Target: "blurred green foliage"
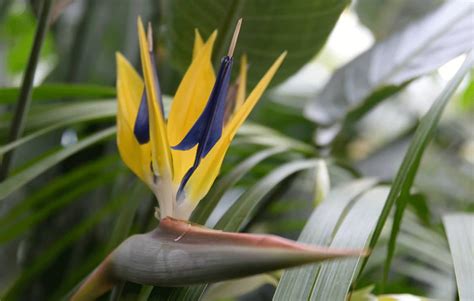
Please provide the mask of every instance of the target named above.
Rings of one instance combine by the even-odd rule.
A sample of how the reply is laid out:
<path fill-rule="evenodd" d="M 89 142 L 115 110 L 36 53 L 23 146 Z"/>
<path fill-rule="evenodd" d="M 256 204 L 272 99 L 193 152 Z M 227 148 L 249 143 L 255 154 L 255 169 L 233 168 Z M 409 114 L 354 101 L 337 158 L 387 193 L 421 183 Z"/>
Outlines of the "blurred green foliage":
<path fill-rule="evenodd" d="M 5 300 L 63 300 L 97 266 L 110 250 L 129 235 L 150 230 L 158 224 L 153 215 L 156 202 L 148 191 L 125 167 L 118 156 L 114 138 L 115 113 L 115 51 L 121 51 L 140 72 L 135 19 L 139 16 L 153 24 L 160 82 L 168 106 L 190 59 L 195 27 L 206 37 L 216 28 L 220 31 L 214 58 L 215 65 L 226 50 L 230 30 L 238 17 L 245 18 L 236 54 L 249 54 L 249 78 L 254 84 L 276 56 L 289 49 L 289 57 L 278 74 L 274 89 L 265 94 L 249 121 L 241 129 L 226 157 L 220 177 L 192 217 L 200 223 L 236 231 L 273 233 L 307 242 L 337 246 L 367 246 L 372 238 L 372 254 L 361 271 L 361 260 L 316 265 L 271 276 L 281 281 L 276 289 L 273 281 L 263 281 L 260 288 L 250 292 L 242 289 L 242 283 L 225 282 L 223 286 L 203 285 L 186 288 L 155 288 L 129 283 L 114 291 L 112 300 L 206 300 L 205 288 L 222 296 L 222 287 L 229 289 L 229 297 L 219 300 L 286 300 L 299 294 L 310 294 L 313 300 L 345 300 L 348 290 L 356 297 L 373 299 L 383 293 L 406 293 L 444 300 L 457 300 L 454 272 L 463 252 L 462 244 L 453 245 L 453 235 L 445 235 L 442 220 L 446 212 L 460 211 L 471 217 L 474 211 L 473 194 L 474 135 L 472 129 L 474 98 L 474 72 L 469 73 L 456 91 L 448 82 L 460 65 L 459 60 L 448 62 L 468 49 L 456 41 L 472 28 L 472 22 L 464 27 L 466 18 L 438 18 L 447 24 L 426 22 L 424 29 L 410 35 L 403 31 L 445 7 L 444 1 L 428 0 L 404 1 L 380 0 L 358 0 L 353 7 L 343 0 L 277 1 L 212 1 L 128 0 L 106 1 L 84 0 L 58 0 L 54 2 L 52 20 L 41 53 L 40 66 L 23 138 L 9 144 L 6 139 L 19 91 L 19 80 L 28 60 L 42 0 L 0 1 L 0 156 L 14 149 L 14 167 L 10 176 L 0 187 L 0 293 Z M 363 32 L 375 41 L 365 54 L 351 52 L 358 40 L 357 32 Z M 322 104 L 315 113 L 331 122 L 322 126 L 304 109 L 315 103 Z M 438 105 L 435 113 L 425 114 L 445 87 L 446 110 Z M 330 185 L 317 179 L 322 163 L 327 168 Z M 356 31 L 344 32 L 342 24 L 357 19 Z M 442 25 L 461 35 L 430 32 Z M 448 227 L 461 227 L 454 217 L 444 221 Z M 389 266 L 387 283 L 381 284 L 384 266 Z M 386 265 L 387 251 L 393 252 L 393 265 Z M 453 15 L 466 8 L 451 3 Z M 350 52 L 350 59 L 338 57 L 338 50 Z M 314 204 L 315 195 L 327 195 L 322 202 Z M 398 203 L 399 211 L 395 217 L 389 207 Z M 399 229 L 388 244 L 393 225 Z M 322 47 L 330 55 L 317 57 Z M 338 34 L 345 43 L 335 44 Z M 431 46 L 421 43 L 427 36 Z M 325 144 L 317 139 L 325 134 Z M 388 203 L 386 193 L 392 191 Z M 313 293 L 313 287 L 323 288 Z"/>

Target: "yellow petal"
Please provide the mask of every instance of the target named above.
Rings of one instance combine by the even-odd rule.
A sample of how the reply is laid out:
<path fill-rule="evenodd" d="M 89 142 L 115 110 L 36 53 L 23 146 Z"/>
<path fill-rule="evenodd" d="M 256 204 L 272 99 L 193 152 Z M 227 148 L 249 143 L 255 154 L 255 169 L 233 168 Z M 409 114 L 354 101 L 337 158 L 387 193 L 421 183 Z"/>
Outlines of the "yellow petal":
<path fill-rule="evenodd" d="M 190 66 L 186 72 L 178 88 L 171 106 L 168 121 L 168 138 L 171 146 L 179 144 L 194 124 L 204 109 L 206 105 L 215 81 L 215 77 L 211 59 L 213 45 L 218 32 L 214 32 L 200 50 L 193 60 Z M 173 182 L 179 184 L 183 176 L 192 165 L 195 159 L 196 147 L 187 151 L 172 150 L 173 164 L 174 173 Z"/>
<path fill-rule="evenodd" d="M 204 44 L 204 43 L 201 36 L 200 35 L 198 30 L 196 28 L 195 31 L 195 36 L 193 52 L 193 59 L 195 59 L 197 55 L 202 48 Z"/>
<path fill-rule="evenodd" d="M 238 89 L 237 93 L 235 106 L 234 111 L 235 112 L 241 107 L 244 102 L 245 98 L 246 89 L 247 73 L 247 57 L 244 53 L 241 58 L 240 67 L 240 72 L 238 80 Z"/>
<path fill-rule="evenodd" d="M 231 140 L 250 113 L 262 95 L 269 84 L 271 80 L 283 61 L 287 53 L 286 51 L 280 55 L 256 86 L 245 101 L 243 105 L 236 112 L 227 125 L 224 134 L 230 135 L 230 140 Z"/>
<path fill-rule="evenodd" d="M 155 83 L 154 72 L 149 53 L 149 47 L 141 19 L 139 17 L 138 22 L 138 29 L 141 59 L 147 96 L 147 102 L 149 110 L 150 128 L 150 134 L 151 148 L 153 168 L 155 172 L 158 172 L 161 177 L 171 177 L 172 175 L 171 155 L 168 141 L 166 133 L 166 127 L 160 105 L 160 96 Z"/>
<path fill-rule="evenodd" d="M 186 201 L 194 204 L 194 206 L 207 194 L 219 172 L 221 166 L 226 152 L 235 134 L 247 117 L 263 93 L 286 56 L 285 51 L 273 64 L 260 81 L 243 104 L 231 118 L 228 125 L 224 129 L 223 135 L 206 157 L 202 160 L 199 166 L 191 177 L 186 187 Z"/>
<path fill-rule="evenodd" d="M 117 121 L 117 143 L 120 155 L 127 166 L 143 181 L 149 184 L 152 178 L 150 168 L 150 144 L 140 145 L 135 138 L 133 129 L 143 91 L 144 85 L 140 77 L 127 60 L 119 53 L 116 54 L 117 68 L 117 98 L 118 102 Z"/>

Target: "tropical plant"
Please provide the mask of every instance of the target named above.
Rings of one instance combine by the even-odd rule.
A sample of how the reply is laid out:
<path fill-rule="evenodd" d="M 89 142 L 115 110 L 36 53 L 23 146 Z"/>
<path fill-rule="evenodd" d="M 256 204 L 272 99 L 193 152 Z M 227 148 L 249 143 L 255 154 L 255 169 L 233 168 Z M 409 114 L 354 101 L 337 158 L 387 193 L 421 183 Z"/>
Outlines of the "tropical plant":
<path fill-rule="evenodd" d="M 66 300 L 78 293 L 99 287 L 110 289 L 100 300 L 409 300 L 474 300 L 472 247 L 474 243 L 473 145 L 472 118 L 474 103 L 473 3 L 460 1 L 415 0 L 359 0 L 351 5 L 346 0 L 183 1 L 8 0 L 0 2 L 0 157 L 0 300 Z M 214 85 L 214 75 L 230 44 L 236 67 L 215 81 L 224 93 L 208 100 Z M 283 270 L 278 269 L 346 254 L 348 249 L 357 251 L 354 257 L 320 262 Z M 259 238 L 272 246 L 294 248 L 290 255 L 271 248 L 251 249 Z M 112 282 L 99 272 L 111 262 L 117 267 Z M 136 33 L 137 16 L 151 23 L 148 38 L 143 29 Z M 237 44 L 232 42 L 235 24 L 244 18 Z M 196 255 L 198 262 L 168 255 L 180 252 Z M 179 113 L 189 106 L 197 106 L 187 116 Z M 359 31 L 343 31 L 347 22 Z M 265 234 L 275 234 L 295 241 L 281 240 Z M 255 105 L 250 118 L 238 129 Z M 350 57 L 337 56 L 344 50 Z M 362 249 L 371 250 L 365 258 Z M 206 113 L 206 105 L 215 107 Z"/>

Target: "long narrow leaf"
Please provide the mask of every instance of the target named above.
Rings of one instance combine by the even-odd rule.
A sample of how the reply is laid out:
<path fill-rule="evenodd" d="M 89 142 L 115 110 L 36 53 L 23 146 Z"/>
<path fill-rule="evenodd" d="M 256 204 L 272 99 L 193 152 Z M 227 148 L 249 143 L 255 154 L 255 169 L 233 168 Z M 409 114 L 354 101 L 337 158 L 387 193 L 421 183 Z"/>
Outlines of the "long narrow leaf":
<path fill-rule="evenodd" d="M 405 208 L 409 199 L 409 194 L 424 152 L 436 129 L 444 109 L 464 77 L 474 65 L 474 51 L 469 54 L 464 63 L 433 104 L 421 121 L 415 133 L 411 144 L 406 154 L 396 177 L 383 211 L 382 217 L 377 226 L 371 246 L 375 244 L 382 229 L 383 225 L 383 219 L 387 217 L 393 203 L 396 203 L 396 209 L 391 233 L 389 243 L 386 263 L 385 268 L 384 279 L 387 279 L 396 244 L 396 238 L 398 233 Z"/>
<path fill-rule="evenodd" d="M 50 155 L 29 167 L 12 176 L 0 184 L 0 200 L 5 198 L 18 189 L 42 173 L 68 157 L 94 144 L 111 137 L 116 133 L 116 127 L 111 127 L 91 135 L 75 144 L 58 151 Z"/>
<path fill-rule="evenodd" d="M 24 218 L 16 220 L 13 224 L 3 226 L 0 232 L 0 244 L 3 244 L 19 236 L 39 223 L 61 208 L 69 204 L 80 197 L 82 195 L 90 191 L 107 184 L 115 178 L 116 170 L 108 170 L 108 172 L 99 177 L 93 177 L 81 182 L 81 184 L 70 190 L 65 194 L 63 194 L 59 197 L 51 201 L 45 206 L 36 210 L 30 215 Z"/>
<path fill-rule="evenodd" d="M 7 226 L 11 223 L 15 222 L 27 213 L 33 210 L 33 208 L 39 206 L 41 203 L 49 201 L 62 191 L 69 191 L 75 187 L 78 183 L 98 174 L 102 171 L 107 170 L 115 163 L 117 162 L 118 157 L 114 155 L 110 155 L 86 164 L 74 170 L 54 179 L 37 191 L 32 193 L 10 209 L 7 213 L 0 218 L 0 223 L 3 227 Z"/>
<path fill-rule="evenodd" d="M 218 222 L 214 228 L 226 231 L 237 231 L 242 227 L 255 212 L 258 207 L 261 200 L 282 181 L 292 174 L 307 169 L 317 167 L 317 160 L 301 160 L 288 163 L 281 166 L 262 179 L 251 188 L 242 194 L 232 206 L 227 211 Z"/>
<path fill-rule="evenodd" d="M 4 296 L 3 296 L 5 300 L 16 300 L 18 295 L 22 292 L 23 286 L 27 283 L 34 277 L 40 273 L 68 247 L 89 231 L 97 224 L 102 221 L 105 217 L 119 209 L 128 198 L 121 197 L 107 203 L 104 207 L 94 213 L 76 226 L 59 240 L 55 242 L 42 254 L 38 256 L 34 263 L 29 266 L 27 270 L 25 270 L 8 290 Z"/>
<path fill-rule="evenodd" d="M 87 122 L 92 120 L 101 119 L 105 117 L 109 117 L 108 114 L 104 114 L 103 112 L 96 112 L 94 111 L 89 114 L 87 114 L 56 123 L 41 129 L 23 137 L 8 144 L 0 147 L 0 156 L 12 149 L 17 148 L 32 140 L 40 137 L 53 131 L 76 123 L 80 123 Z"/>
<path fill-rule="evenodd" d="M 333 240 L 330 245 L 331 248 L 363 248 L 367 246 L 376 225 L 377 219 L 381 214 L 384 203 L 388 194 L 388 188 L 384 187 L 378 187 L 371 190 L 360 197 L 349 211 L 337 231 Z M 356 277 L 361 258 L 351 259 L 330 262 L 321 264 L 319 273 L 312 289 L 312 293 L 309 300 L 316 301 L 344 301 L 354 278 Z"/>
<path fill-rule="evenodd" d="M 205 224 L 208 218 L 217 204 L 228 189 L 229 189 L 241 179 L 254 167 L 264 160 L 274 155 L 284 152 L 286 148 L 280 148 L 277 147 L 263 150 L 250 157 L 233 168 L 231 172 L 222 178 L 213 185 L 213 187 L 204 200 L 200 202 L 198 206 L 194 211 L 191 220 L 199 224 Z"/>
<path fill-rule="evenodd" d="M 460 214 L 450 214 L 443 217 L 443 221 L 446 231 L 453 260 L 460 301 L 465 301 L 474 300 L 474 219 L 474 214 L 458 213 Z"/>
<path fill-rule="evenodd" d="M 376 181 L 372 179 L 362 179 L 344 185 L 332 190 L 322 204 L 317 207 L 309 219 L 300 236 L 298 242 L 309 244 L 322 246 L 329 245 L 335 232 L 338 222 L 343 219 L 343 213 L 352 200 L 375 185 Z M 314 282 L 318 273 L 320 265 L 310 265 L 285 271 L 279 283 L 273 301 L 299 300 L 306 300 L 310 297 Z"/>
<path fill-rule="evenodd" d="M 115 100 L 105 100 L 103 101 L 92 101 L 68 104 L 43 104 L 40 106 L 33 106 L 28 117 L 28 123 L 26 126 L 28 130 L 49 126 L 56 123 L 65 122 L 87 116 L 99 118 L 112 118 L 116 116 L 117 108 Z M 8 126 L 9 119 L 6 115 L 0 122 L 0 128 L 4 128 Z"/>
<path fill-rule="evenodd" d="M 94 85 L 74 84 L 63 84 L 59 83 L 57 84 L 46 84 L 32 88 L 32 100 L 35 101 L 50 100 L 69 99 L 92 100 L 90 99 L 114 98 L 116 95 L 115 87 Z M 19 92 L 19 88 L 0 88 L 0 104 L 9 104 L 14 102 L 17 100 Z"/>

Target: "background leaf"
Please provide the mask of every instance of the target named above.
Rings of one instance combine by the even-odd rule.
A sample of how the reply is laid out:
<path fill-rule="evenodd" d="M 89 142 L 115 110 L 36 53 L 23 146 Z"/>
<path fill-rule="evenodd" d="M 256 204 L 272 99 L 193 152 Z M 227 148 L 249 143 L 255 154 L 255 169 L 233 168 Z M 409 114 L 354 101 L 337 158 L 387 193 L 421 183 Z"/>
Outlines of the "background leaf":
<path fill-rule="evenodd" d="M 338 187 L 331 191 L 327 197 L 315 210 L 308 221 L 300 235 L 297 242 L 314 245 L 326 246 L 330 243 L 342 216 L 344 211 L 346 211 L 349 204 L 359 195 L 372 187 L 377 182 L 371 179 L 362 179 Z M 317 277 L 320 266 L 319 264 L 290 269 L 284 272 L 276 290 L 273 301 L 281 301 L 294 299 L 297 300 L 309 300 L 316 277 Z"/>
<path fill-rule="evenodd" d="M 474 263 L 473 259 L 474 253 L 474 215 L 458 213 L 459 214 L 450 214 L 443 217 L 443 221 L 452 255 L 458 288 L 459 298 L 461 301 L 474 299 L 474 286 L 471 284 L 474 283 Z"/>
<path fill-rule="evenodd" d="M 292 1 L 278 0 L 248 1 L 206 0 L 191 1 L 181 0 L 167 1 L 164 16 L 166 24 L 170 27 L 166 36 L 172 60 L 182 73 L 190 63 L 194 38 L 194 28 L 198 29 L 206 39 L 214 29 L 218 29 L 218 38 L 216 42 L 213 57 L 216 65 L 226 53 L 237 20 L 242 17 L 243 23 L 236 49 L 235 57 L 239 58 L 242 53 L 247 53 L 251 71 L 248 75 L 249 85 L 254 86 L 272 63 L 284 50 L 289 51 L 285 61 L 273 79 L 272 84 L 281 82 L 299 69 L 319 51 L 333 28 L 339 16 L 347 4 L 347 0 L 296 0 Z"/>
<path fill-rule="evenodd" d="M 377 187 L 369 191 L 360 197 L 350 209 L 339 227 L 332 241 L 329 246 L 332 248 L 363 248 L 367 246 L 376 224 L 377 218 L 381 213 L 388 191 L 388 187 Z M 323 263 L 321 267 L 311 292 L 310 300 L 316 300 L 321 301 L 325 300 L 344 301 L 352 283 L 353 279 L 355 279 L 361 258 L 352 259 Z"/>
<path fill-rule="evenodd" d="M 370 244 L 371 248 L 375 246 L 393 205 L 396 204 L 396 210 L 388 249 L 388 253 L 385 268 L 385 277 L 387 277 L 390 265 L 394 252 L 398 232 L 405 208 L 409 198 L 411 188 L 418 170 L 419 165 L 424 152 L 433 135 L 442 113 L 446 105 L 449 101 L 464 77 L 474 64 L 474 52 L 470 52 L 464 63 L 433 104 L 430 109 L 423 118 L 415 133 L 409 148 L 405 155 L 391 188 L 387 199 Z"/>
<path fill-rule="evenodd" d="M 51 101 L 51 100 L 72 99 L 86 100 L 91 99 L 112 98 L 116 96 L 115 88 L 107 86 L 91 85 L 78 84 L 74 85 L 68 84 L 45 84 L 32 89 L 32 101 L 46 100 Z M 17 100 L 19 92 L 19 88 L 0 88 L 0 104 L 6 104 L 13 103 Z"/>
<path fill-rule="evenodd" d="M 101 131 L 86 138 L 71 146 L 65 148 L 50 155 L 29 167 L 13 175 L 0 184 L 0 200 L 2 200 L 21 187 L 33 179 L 46 170 L 60 162 L 66 158 L 91 145 L 112 136 L 116 133 L 116 128 L 112 127 Z"/>
<path fill-rule="evenodd" d="M 345 118 L 347 112 L 357 115 L 375 105 L 386 97 L 399 91 L 405 84 L 418 77 L 433 71 L 451 59 L 472 49 L 472 32 L 474 28 L 471 18 L 474 11 L 474 4 L 470 2 L 463 2 L 455 1 L 449 2 L 422 19 L 412 24 L 400 32 L 395 33 L 385 40 L 377 44 L 335 72 L 321 92 L 306 108 L 305 112 L 307 117 L 317 123 L 325 126 L 333 124 Z"/>

